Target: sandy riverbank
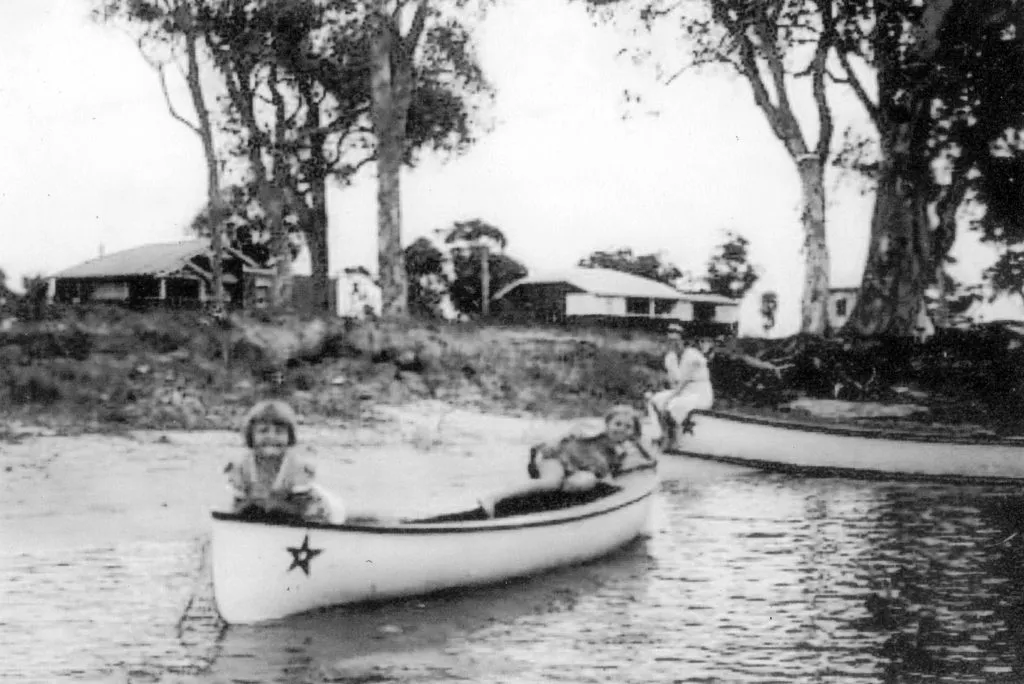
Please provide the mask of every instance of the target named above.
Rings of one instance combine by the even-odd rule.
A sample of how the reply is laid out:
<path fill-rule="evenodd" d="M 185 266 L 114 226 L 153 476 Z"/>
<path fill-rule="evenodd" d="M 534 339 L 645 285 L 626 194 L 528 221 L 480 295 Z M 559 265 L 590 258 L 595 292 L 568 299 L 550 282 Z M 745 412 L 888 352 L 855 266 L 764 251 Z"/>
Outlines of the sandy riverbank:
<path fill-rule="evenodd" d="M 0 541 L 8 551 L 42 546 L 97 545 L 134 540 L 160 540 L 198 535 L 205 530 L 208 510 L 226 500 L 222 469 L 229 457 L 243 449 L 239 434 L 231 431 L 133 431 L 116 434 L 35 435 L 0 444 L 1 495 L 5 502 Z M 342 426 L 303 425 L 297 450 L 317 465 L 321 482 L 342 496 L 353 510 L 386 507 L 409 513 L 450 504 L 453 487 L 471 502 L 482 488 L 526 477 L 525 466 L 528 446 L 582 423 L 499 416 L 450 408 L 439 402 L 426 402 L 400 407 L 377 407 L 363 420 Z"/>

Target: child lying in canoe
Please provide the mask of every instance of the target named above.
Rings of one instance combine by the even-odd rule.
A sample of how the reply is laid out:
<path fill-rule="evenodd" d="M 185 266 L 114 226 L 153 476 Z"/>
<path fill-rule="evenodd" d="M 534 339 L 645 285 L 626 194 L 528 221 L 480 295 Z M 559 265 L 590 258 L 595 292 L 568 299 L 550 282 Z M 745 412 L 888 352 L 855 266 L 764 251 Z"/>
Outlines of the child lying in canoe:
<path fill-rule="evenodd" d="M 629 406 L 615 406 L 605 415 L 605 431 L 591 436 L 569 435 L 552 444 L 542 444 L 531 447 L 528 474 L 533 481 L 525 486 L 516 487 L 489 497 L 481 498 L 479 502 L 485 512 L 493 518 L 496 501 L 508 498 L 544 492 L 562 491 L 567 492 L 580 492 L 592 490 L 599 481 L 618 475 L 625 470 L 623 466 L 630 453 L 635 451 L 648 466 L 655 461 L 640 443 L 640 422 L 636 412 Z"/>
<path fill-rule="evenodd" d="M 267 513 L 298 517 L 315 522 L 342 523 L 345 518 L 344 506 L 338 498 L 329 494 L 314 483 L 315 471 L 312 465 L 302 461 L 288 449 L 296 444 L 297 420 L 293 409 L 282 400 L 260 401 L 250 409 L 243 422 L 242 431 L 249 452 L 228 464 L 225 470 L 233 498 L 233 511 L 238 512 L 254 509 Z"/>

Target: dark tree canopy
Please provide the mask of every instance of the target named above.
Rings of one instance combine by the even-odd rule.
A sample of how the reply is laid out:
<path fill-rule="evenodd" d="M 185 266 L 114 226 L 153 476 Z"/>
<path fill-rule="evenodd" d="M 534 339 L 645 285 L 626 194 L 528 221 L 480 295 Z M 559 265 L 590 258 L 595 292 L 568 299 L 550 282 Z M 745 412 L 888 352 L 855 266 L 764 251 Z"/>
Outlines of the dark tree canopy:
<path fill-rule="evenodd" d="M 452 303 L 459 312 L 470 315 L 477 315 L 481 313 L 482 290 L 481 280 L 482 268 L 479 256 L 465 251 L 452 252 L 452 263 L 455 274 L 454 280 L 450 283 L 449 292 Z M 527 275 L 527 269 L 523 264 L 503 253 L 488 253 L 488 261 L 491 295 L 507 285 Z"/>
<path fill-rule="evenodd" d="M 391 67 L 404 75 L 398 93 L 407 109 L 384 145 L 374 112 L 374 57 L 381 17 L 378 3 L 365 0 L 93 0 L 101 19 L 124 21 L 140 36 L 140 46 L 152 64 L 159 53 L 161 84 L 165 67 L 180 60 L 180 46 L 186 34 L 199 46 L 204 69 L 215 76 L 221 97 L 209 107 L 218 140 L 216 161 L 263 209 L 262 223 L 269 224 L 271 252 L 286 255 L 293 235 L 302 235 L 310 251 L 316 292 L 324 303 L 329 272 L 326 191 L 328 180 L 346 187 L 364 166 L 380 161 L 382 148 L 393 150 L 392 176 L 397 176 L 401 164 L 411 165 L 427 150 L 444 155 L 458 154 L 473 144 L 478 127 L 476 113 L 492 94 L 481 72 L 468 31 L 442 3 L 418 3 L 416 44 L 394 41 Z M 401 261 L 402 251 L 389 248 L 398 242 L 392 239 L 382 266 L 382 282 L 394 280 L 391 265 Z M 279 257 L 279 280 L 289 279 L 288 260 Z M 240 229 L 241 236 L 262 234 L 262 227 Z M 389 231 L 398 234 L 397 222 Z"/>
<path fill-rule="evenodd" d="M 624 247 L 611 251 L 596 251 L 578 262 L 579 266 L 585 268 L 602 268 L 620 271 L 671 285 L 686 275 L 683 271 L 673 264 L 665 261 L 663 256 L 655 253 L 649 254 L 634 254 L 632 248 Z"/>
<path fill-rule="evenodd" d="M 439 314 L 441 301 L 446 294 L 457 312 L 466 315 L 474 316 L 482 314 L 483 288 L 483 260 L 486 256 L 489 296 L 510 283 L 527 275 L 527 270 L 523 264 L 503 252 L 509 241 L 500 229 L 480 219 L 455 222 L 450 228 L 438 232 L 446 253 L 431 240 L 421 237 L 405 248 L 406 271 L 409 282 L 409 308 L 413 314 L 435 316 Z"/>
<path fill-rule="evenodd" d="M 408 294 L 408 309 L 410 314 L 417 317 L 436 317 L 440 315 L 440 305 L 448 286 L 444 271 L 445 255 L 432 241 L 424 237 L 421 237 L 405 248 L 405 266 L 409 285 Z"/>
<path fill-rule="evenodd" d="M 474 219 L 468 221 L 456 222 L 448 232 L 445 238 L 445 243 L 450 245 L 469 244 L 476 246 L 486 245 L 490 249 L 500 251 L 505 249 L 507 245 L 507 238 L 501 230 L 494 226 L 479 219 Z"/>
<path fill-rule="evenodd" d="M 710 292 L 737 299 L 742 298 L 758 280 L 759 276 L 757 270 L 749 261 L 748 247 L 750 242 L 744 237 L 730 231 L 726 235 L 726 240 L 715 249 L 708 262 L 706 279 Z"/>
<path fill-rule="evenodd" d="M 240 251 L 263 267 L 272 264 L 273 253 L 271 245 L 272 231 L 268 218 L 259 201 L 256 188 L 252 184 L 244 186 L 233 186 L 221 192 L 226 213 L 222 226 L 225 244 Z M 298 257 L 303 241 L 303 233 L 301 223 L 303 211 L 285 206 L 284 223 L 288 229 L 290 253 L 292 260 Z M 204 207 L 193 219 L 188 228 L 189 232 L 204 237 L 210 235 L 210 207 Z"/>

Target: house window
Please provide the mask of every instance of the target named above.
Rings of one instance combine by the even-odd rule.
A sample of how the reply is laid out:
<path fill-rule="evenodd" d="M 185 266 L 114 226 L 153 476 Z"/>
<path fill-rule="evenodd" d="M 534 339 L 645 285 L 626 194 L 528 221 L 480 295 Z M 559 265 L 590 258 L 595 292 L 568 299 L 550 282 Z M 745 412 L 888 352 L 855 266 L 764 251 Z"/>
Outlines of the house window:
<path fill-rule="evenodd" d="M 693 320 L 696 322 L 713 322 L 715 319 L 715 304 L 704 302 L 695 302 L 693 305 Z"/>
<path fill-rule="evenodd" d="M 674 310 L 675 304 L 675 300 L 667 299 L 656 299 L 654 302 L 654 311 L 656 315 L 668 315 Z"/>
<path fill-rule="evenodd" d="M 626 312 L 630 315 L 648 315 L 650 311 L 650 300 L 645 298 L 638 298 L 628 297 L 626 300 Z"/>
<path fill-rule="evenodd" d="M 841 317 L 845 317 L 847 314 L 847 300 L 844 298 L 838 298 L 835 304 L 835 312 L 837 316 Z"/>

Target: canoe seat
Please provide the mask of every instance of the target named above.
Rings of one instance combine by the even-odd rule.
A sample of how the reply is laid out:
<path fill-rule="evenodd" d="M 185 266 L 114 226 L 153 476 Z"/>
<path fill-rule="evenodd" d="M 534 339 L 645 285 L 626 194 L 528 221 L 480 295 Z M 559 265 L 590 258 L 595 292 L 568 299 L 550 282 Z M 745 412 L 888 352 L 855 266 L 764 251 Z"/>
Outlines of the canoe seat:
<path fill-rule="evenodd" d="M 592 490 L 580 492 L 545 492 L 504 499 L 495 503 L 495 518 L 509 517 L 564 509 L 593 502 L 620 490 L 620 487 L 602 482 L 598 482 Z"/>
<path fill-rule="evenodd" d="M 592 490 L 581 492 L 542 492 L 504 499 L 497 502 L 495 506 L 495 519 L 560 510 L 593 502 L 620 490 L 620 487 L 599 481 Z M 490 519 L 480 507 L 475 509 L 407 521 L 411 523 L 422 524 L 477 521 Z"/>
<path fill-rule="evenodd" d="M 285 524 L 300 523 L 304 521 L 301 516 L 281 511 L 268 511 L 257 506 L 250 505 L 235 513 L 234 517 L 238 520 L 246 522 L 257 522 L 273 524 Z"/>

